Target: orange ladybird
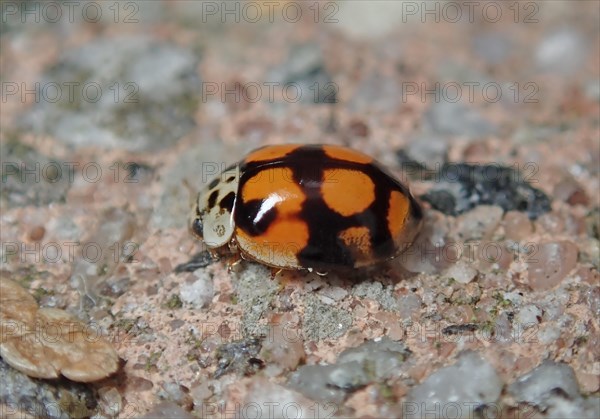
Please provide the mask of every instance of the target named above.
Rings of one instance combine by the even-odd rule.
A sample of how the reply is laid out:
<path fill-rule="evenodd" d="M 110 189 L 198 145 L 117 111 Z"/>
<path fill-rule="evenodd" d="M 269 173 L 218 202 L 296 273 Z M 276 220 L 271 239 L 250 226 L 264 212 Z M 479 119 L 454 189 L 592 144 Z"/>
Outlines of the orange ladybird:
<path fill-rule="evenodd" d="M 311 145 L 290 144 L 264 147 L 252 152 L 240 162 L 228 168 L 199 194 L 191 224 L 191 231 L 204 241 L 210 250 L 239 252 L 244 259 L 254 260 L 269 266 L 282 269 L 304 269 L 322 272 L 344 268 L 357 268 L 373 265 L 396 257 L 411 244 L 420 228 L 423 216 L 421 207 L 404 184 L 400 182 L 369 156 L 348 148 L 330 145 Z"/>

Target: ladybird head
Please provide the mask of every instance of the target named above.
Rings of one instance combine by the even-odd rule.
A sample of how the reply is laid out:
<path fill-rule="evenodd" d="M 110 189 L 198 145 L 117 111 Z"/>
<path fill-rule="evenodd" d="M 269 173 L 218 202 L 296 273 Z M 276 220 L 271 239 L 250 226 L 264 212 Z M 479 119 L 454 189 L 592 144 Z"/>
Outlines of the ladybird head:
<path fill-rule="evenodd" d="M 199 193 L 191 219 L 190 228 L 193 234 L 204 241 L 209 248 L 217 248 L 225 245 L 229 243 L 233 235 L 234 229 L 233 212 L 239 181 L 239 167 L 235 166 L 226 170 L 218 177 L 212 180 L 206 188 Z"/>

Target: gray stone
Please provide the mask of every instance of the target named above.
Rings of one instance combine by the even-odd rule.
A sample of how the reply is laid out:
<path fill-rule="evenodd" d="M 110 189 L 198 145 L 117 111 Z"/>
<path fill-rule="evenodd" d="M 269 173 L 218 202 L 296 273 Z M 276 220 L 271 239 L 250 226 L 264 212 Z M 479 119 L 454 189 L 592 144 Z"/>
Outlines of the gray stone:
<path fill-rule="evenodd" d="M 588 48 L 584 40 L 580 34 L 571 28 L 562 28 L 550 34 L 543 39 L 538 46 L 535 55 L 536 62 L 539 68 L 545 71 L 549 71 L 564 75 L 574 74 L 584 64 L 586 57 Z"/>
<path fill-rule="evenodd" d="M 186 284 L 181 287 L 180 293 L 180 297 L 183 302 L 191 305 L 196 308 L 202 308 L 206 307 L 211 303 L 214 296 L 214 289 L 211 275 L 205 269 L 197 269 L 193 275 L 198 279 L 191 284 Z"/>
<path fill-rule="evenodd" d="M 367 372 L 370 379 L 378 382 L 392 377 L 399 374 L 401 366 L 411 352 L 401 343 L 393 341 L 386 337 L 375 340 L 370 340 L 357 347 L 348 349 L 342 352 L 337 359 L 337 364 L 343 364 L 347 365 L 352 362 L 356 362 L 362 368 Z"/>
<path fill-rule="evenodd" d="M 493 124 L 485 119 L 478 111 L 459 102 L 450 102 L 442 100 L 432 104 L 425 114 L 425 129 L 441 135 L 459 136 L 471 139 L 490 135 L 495 133 L 497 129 Z"/>
<path fill-rule="evenodd" d="M 407 174 L 411 175 L 414 170 L 416 163 L 418 169 L 421 166 L 431 170 L 439 170 L 447 159 L 448 143 L 447 139 L 442 136 L 434 134 L 421 134 L 412 139 L 410 143 L 402 150 L 402 155 L 399 154 L 400 162 L 403 165 L 402 168 L 411 171 Z"/>
<path fill-rule="evenodd" d="M 333 386 L 329 385 L 329 376 L 337 369 L 335 365 L 306 365 L 301 367 L 291 375 L 288 384 L 291 388 L 303 394 L 311 399 L 321 401 L 327 401 L 339 404 L 345 399 L 346 391 L 338 386 Z"/>
<path fill-rule="evenodd" d="M 0 374 L 2 381 L 0 388 L 0 399 L 5 413 L 15 411 L 15 417 L 21 417 L 24 412 L 32 417 L 57 418 L 64 419 L 72 417 L 88 417 L 92 416 L 97 406 L 97 401 L 93 393 L 86 385 L 75 383 L 65 379 L 50 381 L 31 378 L 9 366 L 0 357 Z M 68 404 L 63 402 L 69 400 Z"/>
<path fill-rule="evenodd" d="M 427 412 L 433 411 L 447 403 L 456 403 L 460 405 L 477 407 L 496 402 L 500 395 L 503 385 L 494 368 L 478 354 L 473 352 L 466 352 L 461 355 L 456 364 L 442 368 L 434 372 L 419 385 L 412 389 L 408 397 L 409 402 L 414 404 L 420 411 L 422 417 Z"/>
<path fill-rule="evenodd" d="M 134 151 L 160 149 L 169 145 L 191 130 L 194 125 L 193 117 L 200 89 L 200 82 L 197 72 L 197 60 L 192 53 L 182 48 L 147 37 L 117 37 L 109 39 L 100 39 L 73 50 L 68 50 L 61 58 L 58 64 L 47 72 L 40 83 L 40 97 L 48 96 L 49 86 L 55 83 L 62 94 L 41 100 L 20 121 L 21 126 L 39 133 L 49 134 L 73 147 L 94 146 L 105 148 L 121 148 Z"/>
<path fill-rule="evenodd" d="M 335 364 L 331 365 L 310 365 L 302 366 L 289 377 L 288 385 L 311 399 L 326 402 L 341 403 L 351 393 L 372 382 L 381 382 L 394 376 L 398 376 L 401 372 L 401 365 L 410 353 L 403 344 L 391 341 L 388 337 L 377 340 L 370 340 L 357 347 L 346 350 L 340 354 Z"/>
<path fill-rule="evenodd" d="M 565 396 L 569 399 L 574 400 L 581 398 L 579 388 L 575 374 L 573 370 L 569 365 L 552 361 L 545 361 L 538 367 L 520 377 L 508 387 L 508 391 L 517 401 L 529 403 L 538 406 L 543 410 L 555 404 L 555 398 Z"/>

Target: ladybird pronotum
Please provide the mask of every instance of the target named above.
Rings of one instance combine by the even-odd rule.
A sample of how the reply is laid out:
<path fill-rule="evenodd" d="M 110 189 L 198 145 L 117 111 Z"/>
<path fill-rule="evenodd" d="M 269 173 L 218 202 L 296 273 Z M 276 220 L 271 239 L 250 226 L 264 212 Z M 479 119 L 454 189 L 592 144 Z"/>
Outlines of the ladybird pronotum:
<path fill-rule="evenodd" d="M 279 269 L 304 269 L 322 272 L 338 269 L 370 266 L 396 257 L 412 243 L 421 226 L 423 216 L 421 207 L 404 184 L 395 178 L 370 156 L 342 146 L 289 144 L 263 147 L 252 152 L 240 162 L 231 166 L 199 193 L 191 221 L 191 229 L 194 235 L 202 239 L 208 248 L 216 252 L 237 252 L 242 257 Z"/>

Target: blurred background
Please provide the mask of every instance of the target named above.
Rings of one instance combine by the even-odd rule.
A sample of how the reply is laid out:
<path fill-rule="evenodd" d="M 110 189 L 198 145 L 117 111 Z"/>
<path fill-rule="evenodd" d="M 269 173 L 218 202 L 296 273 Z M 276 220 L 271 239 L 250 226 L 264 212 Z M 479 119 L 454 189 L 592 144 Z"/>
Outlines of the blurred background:
<path fill-rule="evenodd" d="M 597 342 L 598 262 L 600 78 L 599 9 L 597 1 L 177 1 L 1 1 L 0 39 L 0 123 L 2 272 L 34 291 L 41 306 L 64 308 L 112 333 L 123 330 L 123 319 L 144 319 L 144 328 L 132 320 L 139 340 L 120 342 L 119 357 L 128 359 L 124 379 L 130 387 L 118 387 L 120 406 L 134 406 L 137 417 L 165 398 L 183 407 L 163 385 L 175 381 L 192 389 L 196 416 L 206 400 L 266 400 L 260 389 L 297 401 L 278 385 L 245 379 L 246 393 L 231 390 L 235 376 L 213 377 L 216 361 L 208 355 L 222 342 L 210 342 L 190 355 L 189 330 L 173 323 L 165 303 L 172 294 L 197 311 L 177 312 L 178 320 L 238 324 L 252 337 L 256 320 L 245 301 L 271 301 L 257 311 L 266 316 L 298 293 L 295 310 L 311 310 L 316 325 L 305 319 L 306 344 L 271 362 L 279 366 L 268 373 L 283 383 L 299 363 L 334 362 L 341 349 L 357 345 L 364 339 L 394 334 L 394 327 L 407 321 L 492 324 L 509 324 L 521 306 L 542 298 L 534 292 L 553 289 L 574 269 L 589 289 L 561 288 L 563 294 L 530 313 L 563 312 L 569 300 L 586 307 L 566 320 L 558 314 L 542 320 L 553 331 L 526 350 L 486 345 L 416 345 L 409 380 L 383 387 L 362 383 L 368 390 L 342 390 L 330 399 L 347 415 L 397 416 L 407 393 L 415 401 L 428 392 L 412 387 L 462 349 L 483 349 L 504 383 L 510 383 L 548 357 L 566 362 L 575 370 L 580 387 L 569 393 L 584 414 L 580 394 L 598 393 Z M 221 170 L 258 146 L 289 142 L 342 144 L 370 154 L 411 184 L 412 191 L 425 202 L 427 217 L 422 245 L 474 239 L 510 239 L 512 248 L 527 241 L 563 240 L 542 250 L 529 284 L 519 276 L 533 266 L 503 259 L 495 265 L 479 259 L 453 269 L 453 262 L 412 257 L 407 267 L 420 274 L 402 286 L 389 282 L 394 272 L 379 281 L 379 291 L 333 290 L 322 310 L 312 309 L 312 291 L 299 286 L 277 295 L 266 282 L 255 287 L 271 297 L 261 297 L 232 285 L 221 267 L 207 276 L 183 277 L 172 270 L 202 248 L 186 231 L 191 196 Z M 459 186 L 444 183 L 438 172 L 448 163 L 503 166 L 516 181 L 509 186 L 473 175 Z M 465 312 L 456 309 L 440 283 L 454 277 L 477 282 L 484 307 Z M 349 314 L 324 317 L 313 313 L 356 312 L 347 305 L 352 298 L 374 298 L 381 304 L 359 312 L 377 319 L 368 324 L 353 320 L 360 334 L 344 334 L 353 323 Z M 312 401 L 325 391 L 305 384 L 318 379 L 300 375 L 293 387 Z M 490 305 L 508 301 L 492 293 L 516 289 L 526 294 L 492 310 Z M 87 243 L 98 243 L 101 255 L 96 259 L 79 251 Z M 178 286 L 202 283 L 202 290 L 180 295 Z M 339 324 L 341 329 L 330 335 L 321 333 L 326 324 Z M 60 254 L 43 252 L 47 243 L 57 243 Z M 539 270 L 552 262 L 557 267 L 551 275 Z M 381 303 L 384 294 L 404 303 Z M 513 388 L 513 394 L 527 394 L 523 388 Z M 181 351 L 194 361 L 191 369 Z M 172 330 L 162 338 L 156 330 Z M 489 382 L 487 375 L 472 383 Z"/>

